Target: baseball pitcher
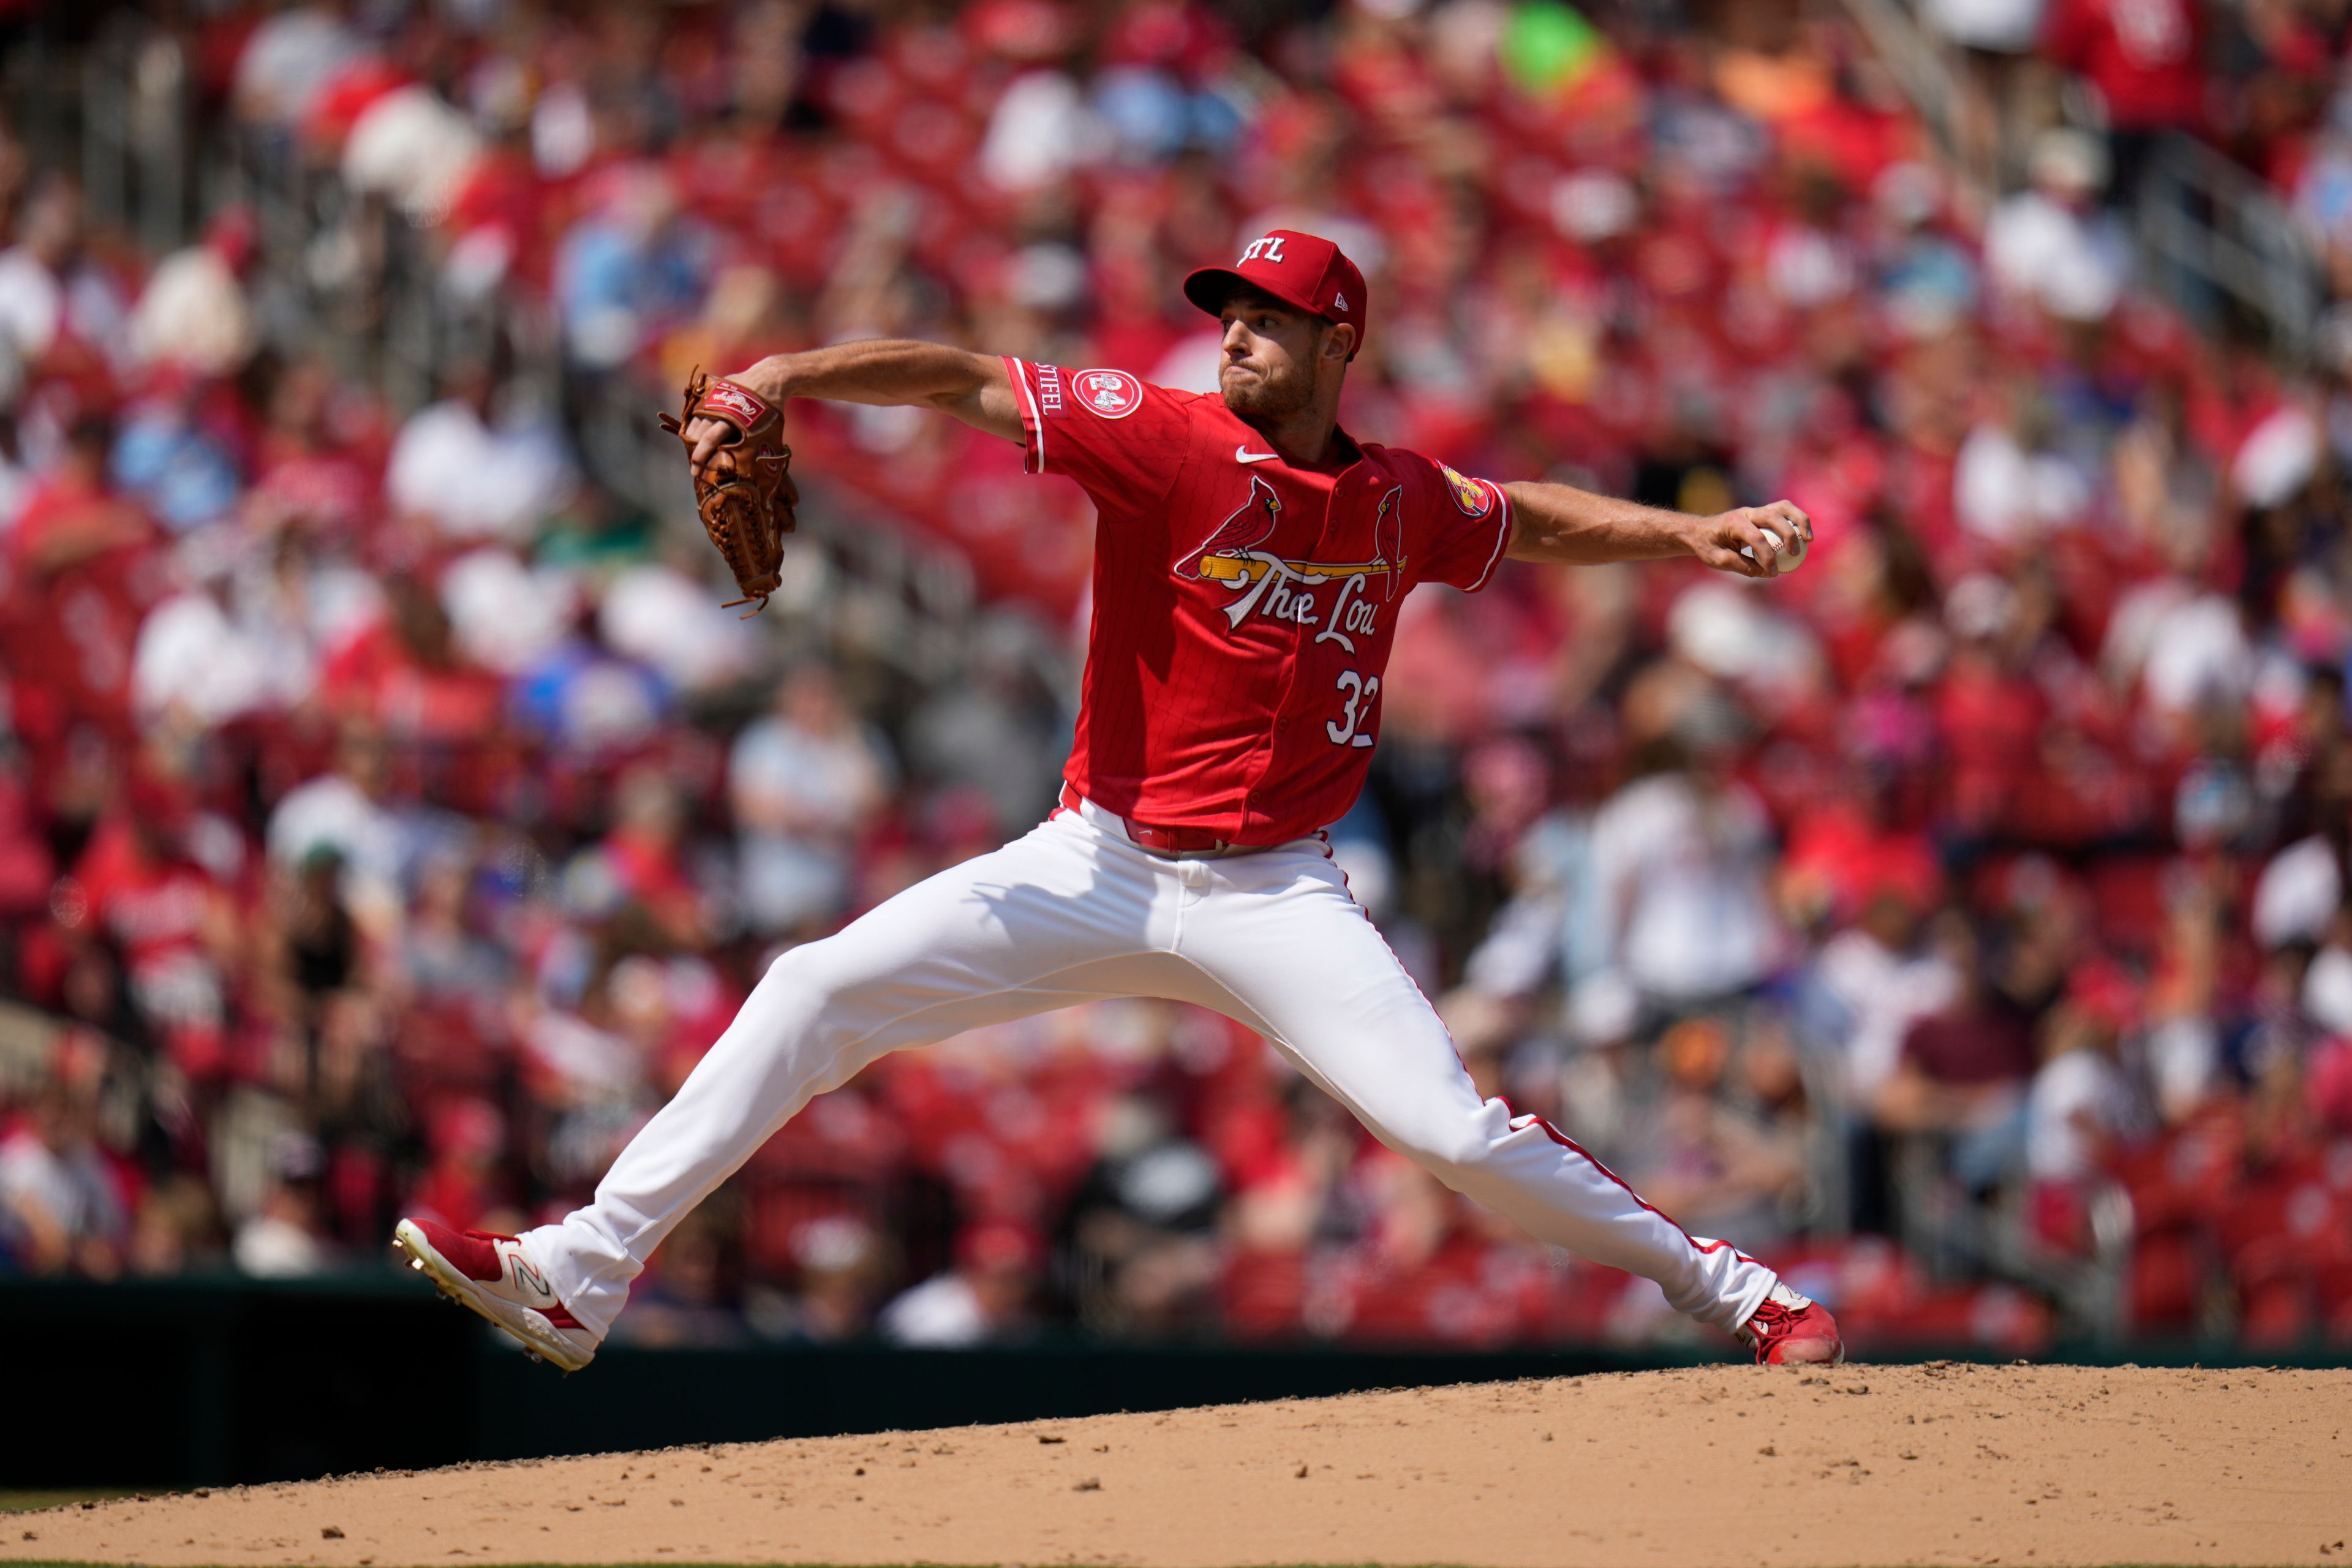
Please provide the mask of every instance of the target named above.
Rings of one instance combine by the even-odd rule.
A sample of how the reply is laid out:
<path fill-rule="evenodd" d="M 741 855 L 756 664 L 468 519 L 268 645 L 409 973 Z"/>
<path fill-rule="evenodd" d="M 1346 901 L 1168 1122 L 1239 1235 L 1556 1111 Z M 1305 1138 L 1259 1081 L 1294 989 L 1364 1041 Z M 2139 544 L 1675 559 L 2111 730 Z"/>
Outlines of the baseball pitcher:
<path fill-rule="evenodd" d="M 790 510 L 780 412 L 795 396 L 930 408 L 1023 446 L 1029 470 L 1070 476 L 1099 510 L 1084 700 L 1058 809 L 1025 837 L 901 892 L 833 936 L 784 953 L 681 1089 L 617 1157 L 588 1206 L 516 1238 L 402 1220 L 395 1245 L 441 1288 L 567 1372 L 591 1361 L 646 1260 L 673 1227 L 806 1103 L 888 1052 L 1091 998 L 1140 995 L 1199 1004 L 1255 1029 L 1388 1145 L 1544 1240 L 1655 1280 L 1677 1310 L 1740 1337 L 1764 1363 L 1838 1362 L 1843 1350 L 1831 1315 L 1726 1241 L 1692 1237 L 1544 1120 L 1480 1098 L 1434 1011 L 1349 893 L 1321 832 L 1357 799 L 1381 724 L 1383 676 L 1403 596 L 1424 581 L 1477 592 L 1505 558 L 1571 565 L 1688 555 L 1726 573 L 1769 578 L 1811 538 L 1811 521 L 1788 501 L 1704 518 L 1646 508 L 1560 485 L 1469 478 L 1425 456 L 1354 440 L 1336 420 L 1346 371 L 1365 340 L 1364 279 L 1329 239 L 1277 230 L 1250 244 L 1234 267 L 1195 270 L 1183 291 L 1223 324 L 1219 396 L 1171 392 L 1117 369 L 1066 369 L 919 342 L 865 341 L 772 357 L 688 394 L 679 427 L 716 538 L 753 600 L 768 590 Z"/>

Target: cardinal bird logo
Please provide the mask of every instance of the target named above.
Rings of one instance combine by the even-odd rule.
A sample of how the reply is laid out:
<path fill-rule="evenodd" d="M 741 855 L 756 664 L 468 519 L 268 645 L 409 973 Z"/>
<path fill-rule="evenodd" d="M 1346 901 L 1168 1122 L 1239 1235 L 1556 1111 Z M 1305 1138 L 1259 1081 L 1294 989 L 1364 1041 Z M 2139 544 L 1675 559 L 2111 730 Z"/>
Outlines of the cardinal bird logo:
<path fill-rule="evenodd" d="M 1375 560 L 1370 566 L 1381 575 L 1384 600 L 1393 600 L 1404 563 L 1402 510 L 1402 486 L 1391 486 L 1381 498 L 1373 528 Z"/>
<path fill-rule="evenodd" d="M 1236 596 L 1222 609 L 1234 629 L 1263 605 L 1268 615 L 1304 626 L 1322 626 L 1316 641 L 1335 640 L 1353 652 L 1352 633 L 1372 631 L 1371 611 L 1377 607 L 1364 598 L 1377 581 L 1381 602 L 1393 600 L 1403 580 L 1402 486 L 1391 486 L 1380 501 L 1371 530 L 1373 559 L 1337 563 L 1286 559 L 1264 548 L 1274 534 L 1283 503 L 1270 482 L 1254 477 L 1249 498 L 1175 568 L 1179 576 L 1225 584 Z M 1328 606 L 1332 620 L 1325 622 L 1315 589 L 1325 584 L 1339 584 L 1337 600 Z"/>
<path fill-rule="evenodd" d="M 1273 486 L 1262 478 L 1253 477 L 1250 495 L 1178 569 L 1179 574 L 1192 580 L 1232 581 L 1244 574 L 1235 567 L 1250 560 L 1257 548 L 1273 536 L 1284 504 Z M 1223 567 L 1209 564 L 1213 559 L 1226 563 Z"/>

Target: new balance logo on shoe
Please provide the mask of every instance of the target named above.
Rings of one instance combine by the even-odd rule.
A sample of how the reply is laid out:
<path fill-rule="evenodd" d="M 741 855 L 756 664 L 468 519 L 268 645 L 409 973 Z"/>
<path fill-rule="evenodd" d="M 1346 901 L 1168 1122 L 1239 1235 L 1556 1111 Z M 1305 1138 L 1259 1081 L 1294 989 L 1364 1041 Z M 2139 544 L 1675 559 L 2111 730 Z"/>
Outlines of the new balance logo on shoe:
<path fill-rule="evenodd" d="M 536 1296 L 550 1300 L 554 1299 L 554 1293 L 539 1270 L 527 1260 L 517 1247 L 505 1247 L 500 1249 L 505 1254 L 517 1284 L 528 1289 Z"/>

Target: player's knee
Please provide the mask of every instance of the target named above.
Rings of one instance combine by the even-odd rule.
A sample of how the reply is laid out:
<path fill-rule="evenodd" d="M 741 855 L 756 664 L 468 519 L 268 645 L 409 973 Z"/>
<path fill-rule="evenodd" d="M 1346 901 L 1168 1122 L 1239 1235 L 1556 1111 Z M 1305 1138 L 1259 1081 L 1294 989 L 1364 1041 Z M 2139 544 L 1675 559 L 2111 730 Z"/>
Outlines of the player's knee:
<path fill-rule="evenodd" d="M 777 957 L 769 967 L 769 979 L 795 996 L 804 998 L 821 1008 L 851 983 L 836 954 L 827 950 L 834 944 L 821 940 L 793 947 Z"/>
<path fill-rule="evenodd" d="M 1407 1127 L 1398 1130 L 1397 1141 L 1405 1154 L 1451 1185 L 1457 1184 L 1455 1177 L 1467 1175 L 1486 1162 L 1493 1146 L 1478 1119 L 1455 1115 L 1432 1114 L 1415 1118 Z"/>

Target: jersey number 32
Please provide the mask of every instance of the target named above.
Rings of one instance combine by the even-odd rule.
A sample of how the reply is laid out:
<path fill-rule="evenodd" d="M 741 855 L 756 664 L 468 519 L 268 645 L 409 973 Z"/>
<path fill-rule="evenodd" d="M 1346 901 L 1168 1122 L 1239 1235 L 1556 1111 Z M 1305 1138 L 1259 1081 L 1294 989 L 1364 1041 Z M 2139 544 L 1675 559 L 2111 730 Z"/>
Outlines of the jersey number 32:
<path fill-rule="evenodd" d="M 1327 721 L 1327 735 L 1333 743 L 1370 749 L 1374 743 L 1374 736 L 1368 731 L 1381 683 L 1379 676 L 1366 678 L 1352 670 L 1345 670 L 1339 675 L 1336 687 L 1346 695 L 1344 710 L 1339 719 Z"/>

